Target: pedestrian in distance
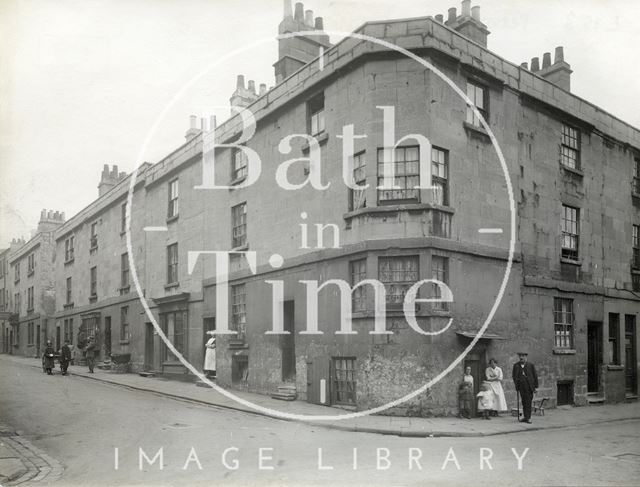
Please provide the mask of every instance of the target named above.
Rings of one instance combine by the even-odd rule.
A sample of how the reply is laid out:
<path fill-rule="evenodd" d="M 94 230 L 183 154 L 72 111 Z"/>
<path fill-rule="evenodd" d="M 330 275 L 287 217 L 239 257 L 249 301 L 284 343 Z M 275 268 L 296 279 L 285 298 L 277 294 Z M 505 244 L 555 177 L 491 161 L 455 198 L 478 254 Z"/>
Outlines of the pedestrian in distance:
<path fill-rule="evenodd" d="M 518 352 L 519 361 L 514 364 L 512 374 L 515 387 L 522 401 L 523 413 L 523 422 L 531 424 L 531 416 L 533 396 L 537 392 L 538 384 L 538 377 L 534 365 L 528 361 L 528 354 L 525 352 Z"/>
<path fill-rule="evenodd" d="M 60 363 L 62 375 L 67 375 L 67 371 L 69 364 L 71 360 L 71 351 L 69 345 L 69 341 L 65 339 L 65 342 L 61 349 L 60 358 Z"/>
<path fill-rule="evenodd" d="M 96 348 L 95 341 L 94 337 L 90 337 L 87 345 L 85 349 L 85 356 L 88 368 L 90 373 L 94 373 L 95 359 L 95 352 Z"/>
<path fill-rule="evenodd" d="M 50 340 L 48 340 L 43 354 L 43 367 L 45 371 L 48 375 L 52 375 L 52 371 L 54 367 L 54 356 L 55 352 Z"/>

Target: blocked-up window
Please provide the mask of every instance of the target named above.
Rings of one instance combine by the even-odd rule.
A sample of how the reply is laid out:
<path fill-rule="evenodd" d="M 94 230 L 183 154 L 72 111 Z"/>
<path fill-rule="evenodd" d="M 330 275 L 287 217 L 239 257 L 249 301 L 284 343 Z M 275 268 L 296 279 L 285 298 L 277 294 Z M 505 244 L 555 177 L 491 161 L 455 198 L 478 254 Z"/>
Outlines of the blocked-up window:
<path fill-rule="evenodd" d="M 379 280 L 384 284 L 386 292 L 386 304 L 392 306 L 399 307 L 403 305 L 405 295 L 408 290 L 413 284 L 419 280 L 419 256 L 398 256 L 396 257 L 380 257 L 378 261 L 378 266 Z"/>
<path fill-rule="evenodd" d="M 90 297 L 93 297 L 97 296 L 97 267 L 95 266 L 90 269 Z"/>
<path fill-rule="evenodd" d="M 575 169 L 580 169 L 580 133 L 578 129 L 566 124 L 562 124 L 562 140 L 560 149 L 561 151 L 561 162 L 564 166 Z"/>
<path fill-rule="evenodd" d="M 488 90 L 483 86 L 471 81 L 467 81 L 467 88 L 466 92 L 467 96 L 488 124 L 489 121 L 488 114 Z M 466 122 L 475 126 L 481 127 L 481 123 L 479 118 L 474 111 L 471 106 L 467 105 Z"/>
<path fill-rule="evenodd" d="M 350 276 L 351 286 L 354 286 L 366 278 L 366 258 L 349 262 L 350 270 Z M 354 288 L 352 295 L 352 311 L 364 311 L 366 308 L 366 286 L 365 285 Z"/>
<path fill-rule="evenodd" d="M 564 205 L 562 205 L 562 220 L 561 224 L 562 230 L 562 249 L 561 256 L 568 259 L 577 260 L 579 255 L 579 219 L 580 209 Z"/>
<path fill-rule="evenodd" d="M 555 347 L 560 348 L 573 349 L 573 335 L 574 321 L 573 300 L 565 298 L 554 298 L 554 327 L 555 339 L 554 341 Z"/>
<path fill-rule="evenodd" d="M 129 279 L 130 273 L 129 268 L 129 264 L 128 253 L 121 254 L 121 288 L 123 289 L 128 288 L 130 284 Z"/>
<path fill-rule="evenodd" d="M 73 302 L 72 297 L 72 279 L 73 278 L 69 277 L 66 280 L 66 304 L 70 304 Z"/>
<path fill-rule="evenodd" d="M 363 187 L 362 189 L 350 189 L 350 201 L 349 208 L 351 211 L 366 207 L 366 191 L 364 188 L 366 184 L 366 164 L 365 151 L 361 151 L 353 156 L 353 180 L 355 185 Z"/>

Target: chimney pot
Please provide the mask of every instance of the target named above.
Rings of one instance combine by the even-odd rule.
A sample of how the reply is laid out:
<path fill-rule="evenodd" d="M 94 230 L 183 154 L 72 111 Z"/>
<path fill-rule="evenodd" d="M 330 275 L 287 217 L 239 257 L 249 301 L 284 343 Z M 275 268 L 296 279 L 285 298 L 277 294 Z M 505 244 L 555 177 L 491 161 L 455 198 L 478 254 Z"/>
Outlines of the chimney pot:
<path fill-rule="evenodd" d="M 254 80 L 249 80 L 248 85 L 248 90 L 253 94 L 255 94 L 255 84 Z"/>
<path fill-rule="evenodd" d="M 239 89 L 244 89 L 245 85 L 245 82 L 244 75 L 240 74 L 241 75 L 237 75 L 237 79 L 236 88 Z"/>
<path fill-rule="evenodd" d="M 311 10 L 306 10 L 305 15 L 305 23 L 310 26 L 312 26 L 314 25 L 313 16 L 313 11 Z"/>
<path fill-rule="evenodd" d="M 323 19 L 323 17 L 316 17 L 315 20 L 315 29 L 318 30 L 324 30 Z"/>
<path fill-rule="evenodd" d="M 462 3 L 462 8 L 461 15 L 464 17 L 470 17 L 471 0 L 463 0 Z"/>
<path fill-rule="evenodd" d="M 480 6 L 475 6 L 471 8 L 471 15 L 473 19 L 479 22 L 480 22 Z"/>
<path fill-rule="evenodd" d="M 47 214 L 47 218 L 48 220 L 52 220 L 54 214 L 52 210 L 48 210 Z"/>
<path fill-rule="evenodd" d="M 526 62 L 522 62 L 520 66 L 526 70 L 528 70 L 528 63 Z"/>
<path fill-rule="evenodd" d="M 265 94 L 267 90 L 266 89 L 266 84 L 262 83 L 259 87 L 259 92 L 260 96 L 264 95 Z"/>
<path fill-rule="evenodd" d="M 293 16 L 292 4 L 291 0 L 284 0 L 284 13 L 283 18 L 285 19 L 294 17 Z"/>
<path fill-rule="evenodd" d="M 441 14 L 439 14 L 435 16 L 435 20 L 440 23 L 443 23 L 443 15 Z"/>
<path fill-rule="evenodd" d="M 562 46 L 559 46 L 555 48 L 555 58 L 554 63 L 564 62 L 564 50 Z"/>
<path fill-rule="evenodd" d="M 531 70 L 532 72 L 536 72 L 540 70 L 539 62 L 539 58 L 538 57 L 534 57 L 531 61 Z"/>
<path fill-rule="evenodd" d="M 61 212 L 60 215 L 60 220 L 64 222 L 65 220 L 65 212 Z"/>
<path fill-rule="evenodd" d="M 298 1 L 295 5 L 295 11 L 294 18 L 296 21 L 303 22 L 304 20 L 304 7 L 303 3 L 299 2 Z"/>
<path fill-rule="evenodd" d="M 551 64 L 551 53 L 549 52 L 547 52 L 543 54 L 543 58 L 542 67 L 543 69 L 549 67 Z"/>
<path fill-rule="evenodd" d="M 447 22 L 451 23 L 455 21 L 457 17 L 457 9 L 454 7 L 452 7 L 448 9 L 448 17 Z"/>
<path fill-rule="evenodd" d="M 196 115 L 190 115 L 190 128 L 192 129 L 196 129 L 197 118 Z"/>
<path fill-rule="evenodd" d="M 42 220 L 46 219 L 46 209 L 42 209 L 41 212 L 41 214 L 40 219 Z"/>

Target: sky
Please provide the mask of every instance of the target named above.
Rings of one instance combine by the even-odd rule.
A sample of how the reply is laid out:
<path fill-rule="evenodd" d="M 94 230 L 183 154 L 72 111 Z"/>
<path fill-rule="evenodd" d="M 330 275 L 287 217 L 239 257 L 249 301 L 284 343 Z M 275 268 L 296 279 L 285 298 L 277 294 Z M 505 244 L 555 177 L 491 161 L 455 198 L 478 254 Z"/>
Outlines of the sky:
<path fill-rule="evenodd" d="M 284 0 L 0 0 L 0 249 L 15 237 L 29 238 L 43 208 L 65 212 L 68 219 L 98 197 L 97 188 L 103 164 L 117 164 L 121 171 L 132 172 L 138 159 L 155 163 L 183 143 L 191 113 L 200 113 L 203 106 L 227 105 L 238 74 L 270 86 L 274 85 L 273 64 L 277 58 L 276 28 L 282 17 Z M 562 45 L 572 69 L 572 92 L 636 127 L 640 127 L 639 57 L 636 44 L 640 3 L 634 0 L 477 0 L 471 5 L 480 5 L 482 20 L 491 31 L 487 47 L 502 57 L 518 64 Z M 307 0 L 304 7 L 323 17 L 325 29 L 351 32 L 366 21 L 445 14 L 450 6 L 460 8 L 460 2 L 451 0 Z M 177 94 L 206 68 L 212 68 L 178 98 Z M 143 154 L 140 150 L 156 121 L 158 125 Z M 257 44 L 219 63 L 230 52 L 251 44 Z M 173 99 L 174 103 L 161 120 L 159 116 Z"/>

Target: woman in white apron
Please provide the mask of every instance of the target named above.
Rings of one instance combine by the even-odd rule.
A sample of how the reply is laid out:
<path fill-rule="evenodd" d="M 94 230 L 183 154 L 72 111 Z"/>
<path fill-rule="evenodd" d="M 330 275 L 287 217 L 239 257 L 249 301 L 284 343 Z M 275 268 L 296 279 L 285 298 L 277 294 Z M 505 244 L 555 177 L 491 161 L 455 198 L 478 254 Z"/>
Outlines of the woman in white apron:
<path fill-rule="evenodd" d="M 491 358 L 489 367 L 487 367 L 485 372 L 486 378 L 494 395 L 495 412 L 507 411 L 507 405 L 502 385 L 503 373 L 496 360 Z"/>
<path fill-rule="evenodd" d="M 210 335 L 210 337 L 205 346 L 206 347 L 204 363 L 204 367 L 203 368 L 208 377 L 216 377 L 216 338 L 213 331 L 206 332 Z"/>

